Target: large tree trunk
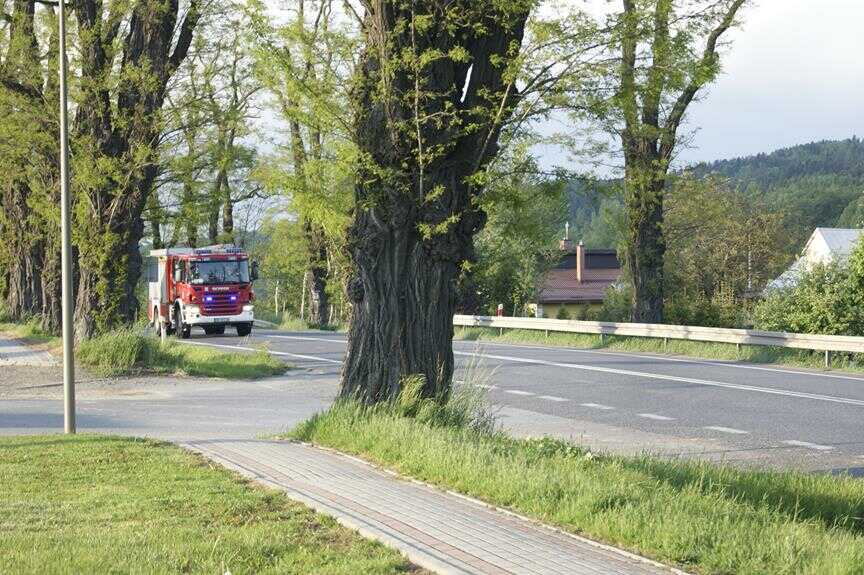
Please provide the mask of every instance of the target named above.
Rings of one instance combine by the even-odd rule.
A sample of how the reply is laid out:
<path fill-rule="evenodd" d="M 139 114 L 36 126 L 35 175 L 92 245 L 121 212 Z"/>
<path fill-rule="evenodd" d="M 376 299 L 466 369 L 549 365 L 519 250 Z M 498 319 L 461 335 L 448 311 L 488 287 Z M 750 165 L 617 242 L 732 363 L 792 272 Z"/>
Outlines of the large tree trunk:
<path fill-rule="evenodd" d="M 348 250 L 353 266 L 348 294 L 354 304 L 346 358 L 342 375 L 342 395 L 368 403 L 389 400 L 398 394 L 404 377 L 420 375 L 425 381 L 420 393 L 426 397 L 444 398 L 449 393 L 453 371 L 452 339 L 457 277 L 464 263 L 473 259 L 473 238 L 486 221 L 476 201 L 482 189 L 482 173 L 497 152 L 502 123 L 508 118 L 518 97 L 500 62 L 513 60 L 519 51 L 529 8 L 527 4 L 471 0 L 453 0 L 416 3 L 376 0 L 368 3 L 363 37 L 366 43 L 353 96 L 357 113 L 354 138 L 363 159 L 356 177 L 354 219 L 348 233 Z M 444 55 L 427 62 L 427 53 L 451 54 L 467 52 L 467 56 L 452 59 Z"/>
<path fill-rule="evenodd" d="M 234 243 L 234 213 L 233 215 L 234 204 L 231 197 L 230 186 L 228 185 L 227 178 L 224 187 L 223 185 L 224 193 L 222 211 L 222 229 L 223 239 L 225 243 Z"/>
<path fill-rule="evenodd" d="M 626 208 L 628 219 L 628 236 L 627 261 L 633 284 L 633 300 L 631 314 L 631 321 L 646 323 L 663 323 L 664 289 L 664 262 L 666 246 L 663 228 L 663 200 L 664 182 L 655 180 L 640 188 L 636 187 L 626 192 Z"/>
<path fill-rule="evenodd" d="M 371 214 L 366 214 L 352 230 L 352 236 L 359 240 L 361 227 L 369 235 L 366 240 L 376 244 L 377 250 L 352 250 L 356 276 L 349 286 L 349 296 L 353 302 L 353 317 L 349 331 L 347 356 L 342 376 L 342 396 L 370 403 L 392 398 L 399 392 L 403 378 L 410 375 L 422 375 L 425 379 L 423 394 L 428 397 L 442 396 L 449 390 L 454 364 L 452 348 L 453 327 L 452 322 L 456 299 L 456 281 L 459 269 L 455 261 L 438 260 L 431 251 L 432 246 L 421 241 L 414 225 L 409 224 L 399 228 L 379 232 Z"/>
<path fill-rule="evenodd" d="M 128 295 L 127 288 L 132 281 L 130 277 L 129 246 L 134 241 L 131 221 L 126 225 L 118 225 L 109 227 L 99 226 L 98 241 L 91 242 L 80 248 L 79 255 L 79 269 L 76 304 L 74 319 L 76 340 L 81 341 L 103 332 L 119 327 L 127 320 L 128 306 Z"/>
<path fill-rule="evenodd" d="M 60 249 L 56 242 L 47 244 L 41 276 L 42 288 L 41 317 L 41 328 L 44 332 L 56 335 L 60 335 L 62 324 L 62 312 L 61 301 L 62 275 Z"/>
<path fill-rule="evenodd" d="M 41 312 L 42 295 L 41 284 L 41 264 L 44 246 L 40 238 L 40 231 L 33 226 L 30 208 L 27 203 L 30 189 L 23 181 L 13 181 L 3 196 L 4 221 L 2 240 L 4 244 L 4 251 L 8 253 L 6 265 L 7 278 L 5 307 L 12 321 L 19 321 Z"/>
<path fill-rule="evenodd" d="M 326 290 L 328 274 L 327 250 L 325 232 L 320 226 L 309 220 L 305 220 L 303 226 L 308 258 L 308 286 L 304 288 L 309 290 L 310 307 L 309 322 L 318 326 L 327 326 L 330 322 L 330 310 L 328 294 Z"/>

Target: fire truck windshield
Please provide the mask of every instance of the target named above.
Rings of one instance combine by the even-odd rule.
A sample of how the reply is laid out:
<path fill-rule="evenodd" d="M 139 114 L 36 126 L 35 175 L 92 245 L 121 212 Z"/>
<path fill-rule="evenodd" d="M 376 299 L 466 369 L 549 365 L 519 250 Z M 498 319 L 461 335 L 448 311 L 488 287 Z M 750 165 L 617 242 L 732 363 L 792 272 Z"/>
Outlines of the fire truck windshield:
<path fill-rule="evenodd" d="M 192 284 L 225 284 L 248 283 L 250 281 L 248 260 L 240 261 L 196 261 L 190 262 L 190 280 Z"/>

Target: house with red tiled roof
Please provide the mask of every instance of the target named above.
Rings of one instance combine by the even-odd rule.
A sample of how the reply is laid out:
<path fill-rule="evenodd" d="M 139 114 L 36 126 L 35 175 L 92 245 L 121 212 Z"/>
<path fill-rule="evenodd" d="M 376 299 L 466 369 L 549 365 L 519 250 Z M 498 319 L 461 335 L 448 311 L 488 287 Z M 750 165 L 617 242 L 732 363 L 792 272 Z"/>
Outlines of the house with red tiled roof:
<path fill-rule="evenodd" d="M 569 233 L 565 233 L 565 238 L 560 241 L 559 248 L 564 252 L 557 265 L 546 273 L 539 286 L 535 312 L 536 317 L 556 318 L 563 315 L 573 319 L 584 319 L 589 310 L 603 305 L 608 288 L 620 280 L 622 269 L 616 251 L 612 249 L 587 249 L 581 241 L 575 246 L 569 238 Z"/>

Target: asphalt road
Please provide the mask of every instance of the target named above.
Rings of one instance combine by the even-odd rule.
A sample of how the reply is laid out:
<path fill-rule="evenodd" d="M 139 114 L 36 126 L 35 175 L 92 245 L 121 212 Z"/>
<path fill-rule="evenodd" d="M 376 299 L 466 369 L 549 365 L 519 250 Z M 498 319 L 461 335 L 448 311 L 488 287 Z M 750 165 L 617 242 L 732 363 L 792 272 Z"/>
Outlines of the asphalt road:
<path fill-rule="evenodd" d="M 864 376 L 835 372 L 811 371 L 728 362 L 664 356 L 549 347 L 455 341 L 454 346 L 458 369 L 457 378 L 465 378 L 466 367 L 481 374 L 480 381 L 488 386 L 490 401 L 501 408 L 502 421 L 510 430 L 525 435 L 551 434 L 579 440 L 600 449 L 627 453 L 644 452 L 700 457 L 761 465 L 807 469 L 849 469 L 851 473 L 864 474 Z M 344 334 L 313 332 L 296 333 L 258 330 L 245 343 L 234 337 L 209 338 L 196 334 L 190 344 L 246 348 L 265 343 L 271 352 L 324 378 L 337 378 L 346 345 Z"/>
<path fill-rule="evenodd" d="M 456 341 L 457 379 L 478 381 L 488 388 L 489 402 L 497 407 L 502 425 L 513 434 L 528 436 L 552 435 L 571 439 L 602 451 L 702 458 L 748 465 L 830 471 L 845 470 L 864 477 L 864 376 L 642 354 Z M 263 343 L 277 356 L 299 366 L 282 377 L 252 382 L 174 378 L 80 382 L 79 393 L 79 430 L 179 439 L 214 437 L 246 438 L 280 431 L 325 408 L 338 392 L 338 379 L 345 348 L 344 334 L 256 330 L 248 340 L 233 336 L 209 337 L 196 333 L 185 343 L 231 349 L 254 349 Z M 39 367 L 5 366 L 0 361 L 0 435 L 56 431 L 63 426 L 59 367 L 41 373 Z M 23 352 L 5 340 L 0 353 L 9 362 Z M 9 388 L 7 380 L 25 380 Z"/>

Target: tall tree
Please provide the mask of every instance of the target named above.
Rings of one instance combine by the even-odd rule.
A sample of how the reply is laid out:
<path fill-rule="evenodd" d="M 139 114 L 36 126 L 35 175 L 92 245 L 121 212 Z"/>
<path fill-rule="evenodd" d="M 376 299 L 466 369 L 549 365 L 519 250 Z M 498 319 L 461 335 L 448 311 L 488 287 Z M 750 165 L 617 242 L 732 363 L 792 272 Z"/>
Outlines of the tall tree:
<path fill-rule="evenodd" d="M 200 0 L 190 0 L 182 20 L 179 0 L 136 0 L 130 3 L 117 0 L 105 4 L 100 0 L 74 0 L 73 7 L 77 21 L 80 50 L 80 96 L 73 126 L 75 147 L 72 167 L 77 191 L 75 242 L 78 247 L 79 267 L 75 322 L 76 337 L 81 339 L 134 319 L 139 308 L 134 291 L 142 269 L 139 246 L 144 230 L 142 215 L 157 172 L 157 144 L 161 132 L 160 111 L 164 100 L 167 83 L 187 54 L 200 13 Z"/>
<path fill-rule="evenodd" d="M 617 92 L 612 100 L 615 133 L 620 136 L 624 159 L 625 205 L 628 222 L 626 258 L 633 283 L 632 320 L 642 322 L 661 322 L 663 318 L 664 286 L 663 272 L 666 247 L 663 232 L 663 204 L 669 168 L 680 142 L 679 131 L 688 109 L 703 87 L 715 79 L 720 70 L 719 46 L 722 35 L 732 27 L 741 8 L 749 0 L 697 0 L 686 2 L 671 0 L 623 0 L 623 8 L 615 27 L 615 44 L 620 52 Z"/>
<path fill-rule="evenodd" d="M 486 218 L 476 199 L 483 187 L 484 169 L 497 152 L 501 130 L 519 98 L 516 82 L 520 49 L 532 1 L 458 0 L 420 2 L 405 0 L 376 0 L 364 3 L 362 60 L 356 71 L 354 99 L 355 114 L 354 137 L 361 154 L 355 186 L 355 210 L 347 239 L 354 274 L 347 288 L 354 307 L 340 394 L 369 403 L 385 400 L 398 393 L 403 377 L 416 374 L 425 377 L 424 396 L 440 396 L 448 393 L 453 372 L 452 319 L 456 303 L 456 282 L 463 264 L 472 257 L 474 235 L 482 228 Z"/>
<path fill-rule="evenodd" d="M 258 74 L 274 97 L 277 110 L 287 125 L 287 153 L 262 174 L 271 187 L 276 186 L 290 198 L 290 208 L 300 220 L 306 250 L 306 282 L 309 304 L 309 322 L 325 326 L 331 322 L 328 282 L 333 278 L 335 252 L 343 243 L 348 211 L 351 205 L 349 175 L 356 156 L 349 135 L 348 91 L 356 57 L 357 31 L 353 22 L 341 22 L 331 0 L 297 0 L 288 22 L 283 25 L 273 25 L 265 5 L 255 4 Z"/>
<path fill-rule="evenodd" d="M 27 174 L 28 165 L 37 145 L 38 132 L 28 131 L 24 126 L 40 125 L 39 116 L 44 110 L 42 106 L 43 79 L 36 32 L 36 6 L 34 0 L 14 0 L 11 14 L 3 13 L 4 21 L 8 21 L 8 32 L 5 53 L 0 53 L 0 79 L 2 86 L 0 105 L 4 123 L 2 136 L 3 150 L 0 204 L 3 208 L 0 230 L 4 252 L 5 306 L 8 314 L 14 319 L 18 320 L 41 311 L 42 298 L 40 273 L 44 249 L 30 204 L 33 194 Z"/>
<path fill-rule="evenodd" d="M 197 25 L 198 32 L 187 57 L 172 79 L 168 89 L 164 111 L 166 125 L 161 144 L 161 170 L 156 184 L 162 209 L 148 213 L 148 222 L 154 238 L 165 233 L 168 246 L 181 242 L 193 247 L 205 242 L 235 242 L 235 206 L 260 195 L 261 187 L 251 176 L 257 161 L 256 149 L 249 141 L 253 131 L 252 123 L 258 111 L 256 97 L 262 86 L 253 73 L 253 60 L 247 40 L 248 21 L 241 7 L 230 1 L 215 1 Z"/>

